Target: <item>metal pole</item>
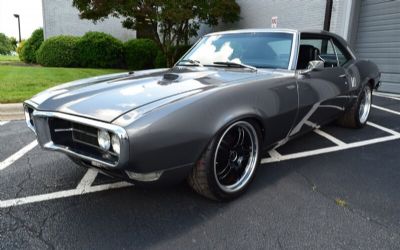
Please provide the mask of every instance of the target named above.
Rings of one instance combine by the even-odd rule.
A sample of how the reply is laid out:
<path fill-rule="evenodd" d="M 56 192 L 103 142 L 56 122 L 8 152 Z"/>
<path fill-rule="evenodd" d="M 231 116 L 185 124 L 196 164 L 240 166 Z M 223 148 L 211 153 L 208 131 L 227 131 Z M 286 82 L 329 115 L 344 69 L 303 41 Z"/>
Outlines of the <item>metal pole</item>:
<path fill-rule="evenodd" d="M 20 15 L 16 14 L 14 14 L 14 18 L 15 16 L 18 20 L 18 24 L 19 36 L 19 44 L 21 41 L 21 35 L 20 20 Z"/>
<path fill-rule="evenodd" d="M 21 34 L 20 21 L 20 17 L 18 17 L 18 22 L 19 36 L 19 44 L 21 41 Z"/>
<path fill-rule="evenodd" d="M 323 30 L 328 31 L 330 30 L 331 19 L 333 4 L 333 0 L 327 0 L 326 3 L 325 16 Z"/>

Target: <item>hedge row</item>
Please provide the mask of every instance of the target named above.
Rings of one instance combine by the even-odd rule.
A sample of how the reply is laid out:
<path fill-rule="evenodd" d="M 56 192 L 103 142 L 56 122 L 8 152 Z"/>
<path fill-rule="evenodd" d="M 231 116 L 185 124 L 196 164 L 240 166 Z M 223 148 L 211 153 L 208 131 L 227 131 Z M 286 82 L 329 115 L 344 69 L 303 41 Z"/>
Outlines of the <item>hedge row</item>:
<path fill-rule="evenodd" d="M 131 70 L 139 70 L 144 69 L 166 67 L 166 60 L 164 54 L 158 47 L 155 42 L 149 39 L 136 39 L 130 40 L 124 43 L 110 35 L 100 32 L 87 32 L 83 37 L 65 36 L 58 36 L 52 37 L 44 41 L 40 41 L 39 37 L 43 35 L 43 31 L 38 29 L 22 46 L 20 56 L 25 61 L 31 63 L 38 63 L 44 66 L 53 67 L 77 67 L 100 68 L 127 68 Z M 188 45 L 177 48 L 178 58 L 188 50 Z"/>
<path fill-rule="evenodd" d="M 152 40 L 146 39 L 136 39 L 128 41 L 124 43 L 108 34 L 97 32 L 88 32 L 83 37 L 63 36 L 58 36 L 52 37 L 44 41 L 37 52 L 37 62 L 43 66 L 62 67 L 76 67 L 99 68 L 126 68 L 134 70 L 153 68 L 156 66 L 155 61 L 156 57 L 159 52 L 157 45 Z"/>

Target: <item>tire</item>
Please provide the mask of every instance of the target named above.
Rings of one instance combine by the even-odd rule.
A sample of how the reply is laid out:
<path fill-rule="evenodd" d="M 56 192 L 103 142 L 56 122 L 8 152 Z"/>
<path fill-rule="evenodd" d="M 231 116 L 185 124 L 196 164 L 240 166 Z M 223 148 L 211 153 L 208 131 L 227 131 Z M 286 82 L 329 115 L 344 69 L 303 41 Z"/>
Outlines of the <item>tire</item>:
<path fill-rule="evenodd" d="M 372 90 L 370 85 L 366 84 L 362 89 L 357 99 L 351 107 L 347 110 L 345 112 L 342 117 L 337 120 L 338 124 L 344 127 L 353 128 L 360 128 L 364 127 L 368 120 L 370 112 L 372 101 Z"/>
<path fill-rule="evenodd" d="M 260 129 L 256 124 L 253 124 L 248 121 L 242 120 L 234 123 L 229 126 L 221 133 L 212 140 L 192 171 L 188 178 L 189 185 L 198 193 L 210 199 L 221 201 L 225 201 L 233 199 L 241 195 L 246 190 L 253 179 L 257 168 L 260 163 L 261 134 Z"/>

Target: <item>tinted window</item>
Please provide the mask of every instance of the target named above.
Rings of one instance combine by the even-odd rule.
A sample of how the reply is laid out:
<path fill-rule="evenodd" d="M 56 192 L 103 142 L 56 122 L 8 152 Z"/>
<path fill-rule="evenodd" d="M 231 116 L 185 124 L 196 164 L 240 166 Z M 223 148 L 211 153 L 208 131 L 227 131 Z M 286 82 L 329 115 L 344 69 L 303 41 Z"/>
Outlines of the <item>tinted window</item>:
<path fill-rule="evenodd" d="M 271 33 L 262 32 L 258 33 L 249 33 L 227 34 L 206 36 L 194 47 L 184 59 L 195 60 L 206 66 L 214 66 L 214 62 L 232 62 L 245 64 L 260 68 L 282 68 L 287 69 L 289 65 L 292 45 L 293 35 L 288 33 L 270 32 Z"/>
<path fill-rule="evenodd" d="M 340 66 L 342 66 L 348 62 L 351 58 L 351 57 L 348 52 L 344 49 L 335 45 L 337 44 L 335 41 L 334 45 L 337 55 Z"/>
<path fill-rule="evenodd" d="M 337 60 L 334 48 L 332 43 L 330 39 L 324 38 L 302 38 L 300 42 L 300 45 L 307 45 L 312 46 L 314 47 L 317 54 L 317 56 L 316 60 L 320 60 L 324 61 L 325 68 L 326 67 L 336 67 L 337 65 Z"/>

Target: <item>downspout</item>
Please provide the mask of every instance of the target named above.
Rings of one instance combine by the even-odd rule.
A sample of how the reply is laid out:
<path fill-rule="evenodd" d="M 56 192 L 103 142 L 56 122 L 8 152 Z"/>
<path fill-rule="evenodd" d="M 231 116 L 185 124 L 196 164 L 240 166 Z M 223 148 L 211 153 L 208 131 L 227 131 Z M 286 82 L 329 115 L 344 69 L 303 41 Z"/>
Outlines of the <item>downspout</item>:
<path fill-rule="evenodd" d="M 328 31 L 330 30 L 331 19 L 332 13 L 333 4 L 333 0 L 327 0 L 326 3 L 325 15 L 324 22 L 323 30 Z"/>

